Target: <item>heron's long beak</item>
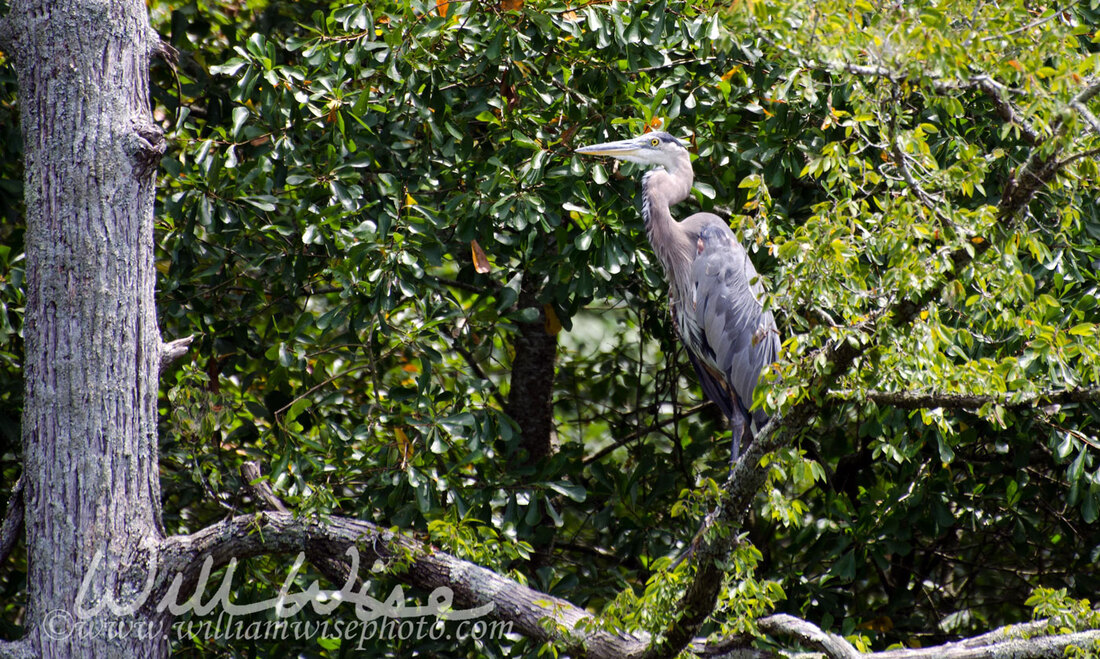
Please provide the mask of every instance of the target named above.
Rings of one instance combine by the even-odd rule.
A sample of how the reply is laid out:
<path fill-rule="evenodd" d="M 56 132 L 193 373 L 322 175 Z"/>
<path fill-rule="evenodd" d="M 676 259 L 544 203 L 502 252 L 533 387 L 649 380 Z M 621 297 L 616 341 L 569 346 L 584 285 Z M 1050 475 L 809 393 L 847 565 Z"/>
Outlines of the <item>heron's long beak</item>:
<path fill-rule="evenodd" d="M 636 154 L 642 150 L 642 147 L 636 139 L 623 140 L 581 147 L 575 150 L 576 153 L 584 155 L 597 155 L 610 156 L 620 158 L 627 156 Z"/>

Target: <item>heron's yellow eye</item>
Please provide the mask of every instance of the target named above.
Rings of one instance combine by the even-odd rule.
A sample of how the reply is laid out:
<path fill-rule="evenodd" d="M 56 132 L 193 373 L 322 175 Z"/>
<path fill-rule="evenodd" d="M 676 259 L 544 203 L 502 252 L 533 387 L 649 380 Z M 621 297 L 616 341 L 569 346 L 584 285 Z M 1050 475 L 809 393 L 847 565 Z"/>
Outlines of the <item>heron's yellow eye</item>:
<path fill-rule="evenodd" d="M 655 147 L 659 145 L 660 141 L 658 138 L 652 138 L 650 141 L 651 145 Z"/>

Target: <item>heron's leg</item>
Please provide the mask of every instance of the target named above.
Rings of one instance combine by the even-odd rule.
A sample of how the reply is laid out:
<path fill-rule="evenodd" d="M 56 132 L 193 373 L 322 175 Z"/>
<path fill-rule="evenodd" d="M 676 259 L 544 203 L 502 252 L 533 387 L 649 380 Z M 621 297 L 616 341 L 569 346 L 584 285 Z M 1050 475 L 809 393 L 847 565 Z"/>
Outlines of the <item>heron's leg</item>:
<path fill-rule="evenodd" d="M 731 449 L 731 470 L 739 458 L 742 441 L 744 436 L 746 427 L 744 415 L 740 413 L 740 410 L 735 406 L 735 412 L 733 416 L 730 420 L 730 427 L 732 432 Z"/>

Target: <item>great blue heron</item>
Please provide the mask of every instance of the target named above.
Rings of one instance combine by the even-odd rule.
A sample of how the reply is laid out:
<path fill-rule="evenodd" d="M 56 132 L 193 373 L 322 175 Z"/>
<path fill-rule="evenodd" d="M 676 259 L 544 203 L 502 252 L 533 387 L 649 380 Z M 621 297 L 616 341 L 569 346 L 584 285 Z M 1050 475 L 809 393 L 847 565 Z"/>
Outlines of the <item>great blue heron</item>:
<path fill-rule="evenodd" d="M 764 308 L 758 274 L 747 254 L 725 221 L 712 213 L 696 213 L 678 222 L 672 216 L 669 208 L 688 197 L 693 184 L 693 172 L 688 151 L 681 142 L 666 132 L 650 132 L 635 138 L 577 148 L 577 154 L 600 155 L 654 167 L 642 177 L 642 211 L 647 237 L 670 282 L 670 307 L 674 323 L 707 397 L 714 401 L 729 420 L 733 435 L 732 460 L 738 459 L 743 438 L 752 441 L 753 429 L 766 423 L 769 415 L 758 409 L 750 414 L 753 392 L 762 369 L 776 360 L 780 342 L 772 313 Z"/>

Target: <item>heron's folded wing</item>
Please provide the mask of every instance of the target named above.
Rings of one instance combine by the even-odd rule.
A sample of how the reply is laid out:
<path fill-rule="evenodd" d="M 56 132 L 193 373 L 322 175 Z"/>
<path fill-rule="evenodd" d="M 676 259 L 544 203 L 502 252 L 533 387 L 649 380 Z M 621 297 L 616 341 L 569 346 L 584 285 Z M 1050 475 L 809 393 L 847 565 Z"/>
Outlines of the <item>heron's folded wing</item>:
<path fill-rule="evenodd" d="M 675 329 L 684 347 L 706 397 L 715 403 L 727 418 L 732 419 L 734 412 L 734 402 L 729 389 L 723 380 L 712 368 L 707 366 L 705 362 L 693 349 L 690 343 L 685 337 L 684 333 L 688 329 L 680 327 L 676 320 L 679 316 L 675 300 L 671 309 Z"/>
<path fill-rule="evenodd" d="M 728 247 L 722 244 L 710 247 L 695 260 L 693 274 L 696 290 L 696 317 L 706 344 L 714 352 L 716 364 L 725 375 L 726 380 L 746 411 L 752 404 L 752 394 L 762 368 L 774 360 L 778 347 L 778 339 L 772 314 L 764 311 L 759 295 L 759 285 L 750 285 L 758 276 L 743 248 L 738 243 Z M 768 417 L 754 414 L 760 424 Z"/>

